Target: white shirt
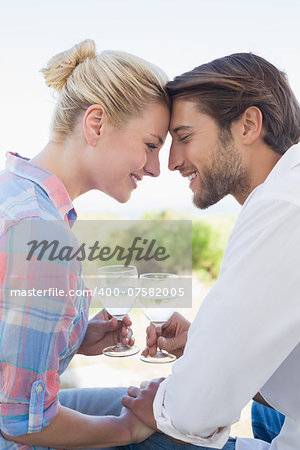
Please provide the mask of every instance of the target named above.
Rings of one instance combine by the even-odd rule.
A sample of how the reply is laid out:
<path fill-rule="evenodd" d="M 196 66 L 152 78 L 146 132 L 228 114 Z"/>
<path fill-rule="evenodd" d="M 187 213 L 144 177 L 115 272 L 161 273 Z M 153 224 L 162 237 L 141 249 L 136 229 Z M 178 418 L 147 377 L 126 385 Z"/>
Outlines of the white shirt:
<path fill-rule="evenodd" d="M 280 435 L 270 444 L 254 439 L 237 439 L 236 450 L 295 450 L 300 448 L 300 146 L 293 146 L 280 159 L 263 184 L 254 189 L 245 202 L 227 245 L 219 278 L 203 302 L 190 328 L 184 355 L 174 364 L 172 374 L 160 385 L 154 401 L 154 415 L 159 429 L 170 436 L 196 445 L 222 449 L 229 436 L 231 424 L 239 420 L 241 410 L 259 390 L 268 403 L 287 416 Z"/>

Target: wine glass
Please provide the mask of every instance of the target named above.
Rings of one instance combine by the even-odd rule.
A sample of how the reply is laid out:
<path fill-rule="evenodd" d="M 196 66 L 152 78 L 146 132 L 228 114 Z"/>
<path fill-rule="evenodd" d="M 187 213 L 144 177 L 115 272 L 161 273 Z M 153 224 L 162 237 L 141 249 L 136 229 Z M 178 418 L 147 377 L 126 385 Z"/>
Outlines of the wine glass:
<path fill-rule="evenodd" d="M 118 343 L 103 350 L 104 355 L 112 357 L 125 357 L 133 355 L 139 352 L 139 348 L 136 346 L 123 345 L 121 341 L 122 337 L 121 333 L 123 324 L 122 320 L 125 315 L 129 313 L 136 299 L 134 284 L 134 279 L 138 278 L 137 270 L 135 266 L 113 265 L 100 267 L 98 270 L 98 287 L 100 290 L 102 304 L 109 314 L 118 320 Z"/>
<path fill-rule="evenodd" d="M 140 298 L 141 303 L 146 306 L 142 308 L 145 315 L 155 327 L 157 338 L 160 335 L 159 328 L 171 317 L 174 312 L 174 303 L 177 296 L 171 295 L 172 289 L 172 281 L 179 276 L 175 274 L 165 273 L 146 273 L 140 275 L 141 283 L 141 290 L 142 294 Z M 176 356 L 169 353 L 163 350 L 158 349 L 156 354 L 153 356 L 141 356 L 140 359 L 144 362 L 161 364 L 162 363 L 168 363 L 176 360 Z"/>

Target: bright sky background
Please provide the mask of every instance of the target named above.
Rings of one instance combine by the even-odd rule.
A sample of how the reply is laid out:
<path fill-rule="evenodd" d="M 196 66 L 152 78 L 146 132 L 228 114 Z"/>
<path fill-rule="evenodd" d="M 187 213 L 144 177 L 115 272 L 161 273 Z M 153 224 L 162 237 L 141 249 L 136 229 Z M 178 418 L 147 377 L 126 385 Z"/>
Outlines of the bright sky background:
<path fill-rule="evenodd" d="M 95 39 L 99 51 L 106 49 L 124 50 L 138 55 L 153 62 L 164 69 L 171 78 L 194 67 L 218 57 L 241 51 L 251 51 L 265 57 L 281 69 L 285 70 L 296 95 L 300 98 L 300 33 L 299 28 L 300 4 L 299 0 L 225 0 L 37 0 L 17 0 L 11 2 L 0 0 L 0 12 L 1 100 L 0 169 L 4 167 L 6 151 L 10 150 L 31 157 L 40 152 L 47 142 L 54 100 L 39 71 L 53 55 L 68 48 L 86 38 Z M 162 175 L 156 180 L 143 180 L 127 204 L 122 205 L 101 193 L 93 191 L 74 201 L 77 212 L 110 212 L 134 218 L 147 210 L 171 208 L 188 211 L 201 215 L 206 214 L 238 213 L 240 207 L 230 196 L 203 213 L 192 206 L 188 182 L 175 173 L 167 172 L 168 140 L 161 154 Z"/>

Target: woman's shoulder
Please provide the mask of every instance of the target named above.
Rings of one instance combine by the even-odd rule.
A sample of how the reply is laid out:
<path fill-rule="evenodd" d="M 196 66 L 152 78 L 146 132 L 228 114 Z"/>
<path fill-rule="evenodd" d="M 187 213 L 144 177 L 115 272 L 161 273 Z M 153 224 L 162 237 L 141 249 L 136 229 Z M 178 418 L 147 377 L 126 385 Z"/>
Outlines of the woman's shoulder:
<path fill-rule="evenodd" d="M 41 186 L 29 179 L 24 178 L 8 172 L 4 170 L 0 174 L 0 220 L 20 221 L 23 218 L 39 218 L 49 220 L 62 219 L 57 209 Z"/>

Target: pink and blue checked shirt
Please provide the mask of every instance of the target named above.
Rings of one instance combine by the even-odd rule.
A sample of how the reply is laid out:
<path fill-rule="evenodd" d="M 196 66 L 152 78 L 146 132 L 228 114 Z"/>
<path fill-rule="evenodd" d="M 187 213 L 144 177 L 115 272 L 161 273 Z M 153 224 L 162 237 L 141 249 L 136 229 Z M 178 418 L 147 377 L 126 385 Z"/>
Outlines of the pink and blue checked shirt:
<path fill-rule="evenodd" d="M 76 218 L 76 213 L 63 183 L 54 175 L 16 154 L 8 153 L 6 167 L 0 174 L 0 360 L 0 430 L 9 435 L 15 436 L 39 431 L 49 424 L 57 412 L 58 404 L 57 394 L 60 387 L 60 375 L 66 368 L 82 342 L 87 327 L 90 296 L 70 294 L 71 290 L 84 290 L 81 264 L 77 261 L 50 261 L 45 256 L 39 262 L 35 256 L 28 262 L 22 245 L 33 237 L 34 231 L 41 225 L 47 230 L 49 241 L 60 232 L 64 239 L 73 241 L 70 229 Z M 44 296 L 30 295 L 17 295 L 11 291 L 17 288 L 27 292 L 33 288 L 42 289 L 46 287 L 58 288 L 66 294 L 61 296 L 50 290 Z M 7 441 L 0 435 L 0 449 L 32 448 Z"/>

